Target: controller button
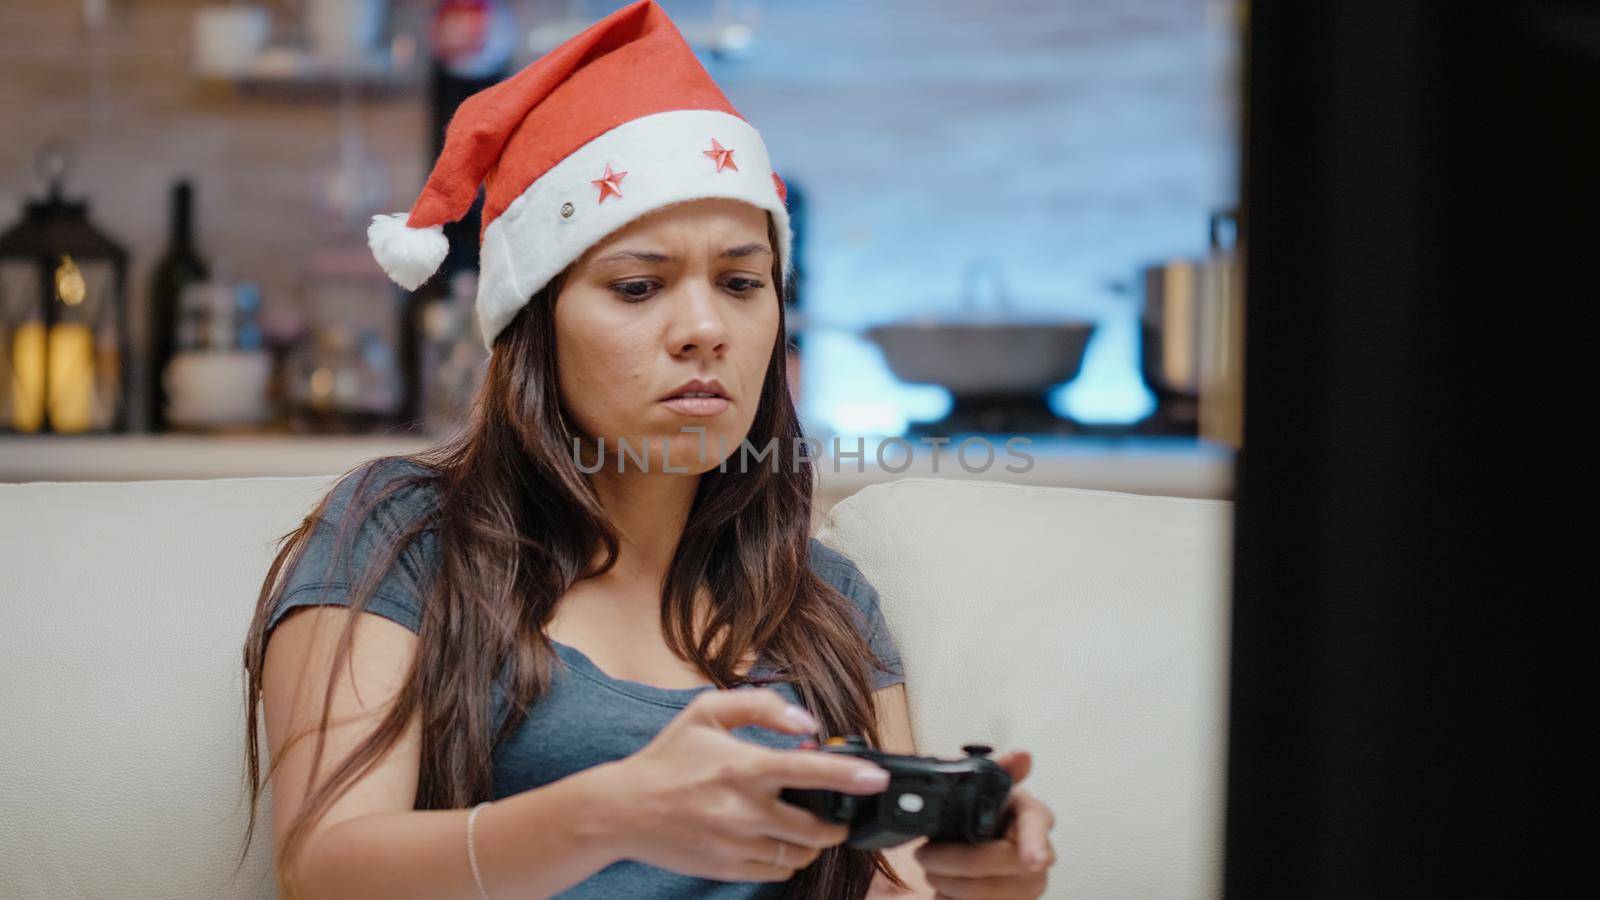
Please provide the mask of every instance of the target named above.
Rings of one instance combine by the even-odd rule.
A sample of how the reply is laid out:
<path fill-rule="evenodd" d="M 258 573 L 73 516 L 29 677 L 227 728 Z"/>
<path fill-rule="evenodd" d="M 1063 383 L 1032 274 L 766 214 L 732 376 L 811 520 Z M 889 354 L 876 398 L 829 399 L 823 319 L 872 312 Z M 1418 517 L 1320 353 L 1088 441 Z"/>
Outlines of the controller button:
<path fill-rule="evenodd" d="M 921 795 L 909 792 L 900 794 L 897 799 L 897 804 L 901 810 L 910 813 L 916 813 L 921 811 L 924 807 L 924 799 Z"/>
<path fill-rule="evenodd" d="M 969 755 L 976 756 L 989 756 L 993 751 L 993 747 L 985 744 L 968 744 L 963 746 L 963 752 Z"/>

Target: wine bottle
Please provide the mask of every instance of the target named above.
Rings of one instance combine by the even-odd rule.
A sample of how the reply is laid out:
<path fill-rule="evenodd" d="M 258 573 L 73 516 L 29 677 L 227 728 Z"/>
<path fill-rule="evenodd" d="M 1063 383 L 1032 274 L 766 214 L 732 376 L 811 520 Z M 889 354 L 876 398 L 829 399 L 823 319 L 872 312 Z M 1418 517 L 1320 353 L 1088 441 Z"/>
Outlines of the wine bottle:
<path fill-rule="evenodd" d="M 147 421 L 150 432 L 167 431 L 166 409 L 167 399 L 162 375 L 173 354 L 180 298 L 186 284 L 207 280 L 209 269 L 194 245 L 192 226 L 193 187 L 187 179 L 174 182 L 171 192 L 171 212 L 167 248 L 155 267 L 151 282 L 149 313 L 149 348 Z"/>

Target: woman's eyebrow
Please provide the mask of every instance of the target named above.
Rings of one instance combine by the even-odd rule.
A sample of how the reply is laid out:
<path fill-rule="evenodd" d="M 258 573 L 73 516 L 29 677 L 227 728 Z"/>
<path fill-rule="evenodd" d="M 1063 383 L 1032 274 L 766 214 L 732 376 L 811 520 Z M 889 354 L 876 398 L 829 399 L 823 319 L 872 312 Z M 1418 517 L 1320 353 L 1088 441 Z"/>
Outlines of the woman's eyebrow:
<path fill-rule="evenodd" d="M 595 265 L 616 261 L 632 261 L 656 263 L 664 263 L 673 261 L 673 257 L 658 252 L 635 250 L 620 250 L 598 258 L 593 261 Z M 719 256 L 723 258 L 740 258 L 761 253 L 771 254 L 772 250 L 764 243 L 754 242 L 725 249 Z"/>

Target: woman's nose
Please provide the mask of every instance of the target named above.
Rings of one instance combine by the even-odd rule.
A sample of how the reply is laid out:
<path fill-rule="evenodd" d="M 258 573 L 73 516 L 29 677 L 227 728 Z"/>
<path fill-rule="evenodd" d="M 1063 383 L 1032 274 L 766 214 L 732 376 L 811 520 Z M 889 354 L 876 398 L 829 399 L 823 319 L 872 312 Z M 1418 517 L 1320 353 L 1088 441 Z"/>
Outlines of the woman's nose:
<path fill-rule="evenodd" d="M 694 285 L 682 290 L 673 305 L 668 335 L 669 348 L 674 355 L 683 355 L 696 350 L 715 352 L 721 351 L 727 339 L 726 324 L 717 306 L 711 285 Z"/>

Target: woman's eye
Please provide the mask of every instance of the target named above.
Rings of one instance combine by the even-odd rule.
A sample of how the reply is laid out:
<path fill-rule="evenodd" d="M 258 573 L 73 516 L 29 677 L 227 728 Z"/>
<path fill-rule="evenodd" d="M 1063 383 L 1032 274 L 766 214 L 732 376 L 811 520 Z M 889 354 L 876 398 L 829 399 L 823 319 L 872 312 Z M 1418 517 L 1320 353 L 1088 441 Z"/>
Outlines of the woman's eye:
<path fill-rule="evenodd" d="M 651 296 L 655 286 L 651 281 L 643 280 L 621 282 L 610 285 L 610 289 L 627 302 L 639 302 Z M 736 295 L 743 296 L 764 286 L 764 282 L 754 279 L 737 277 L 724 280 L 723 285 Z"/>
<path fill-rule="evenodd" d="M 630 281 L 616 284 L 611 286 L 612 290 L 624 299 L 630 302 L 636 302 L 647 297 L 652 287 L 651 283 L 647 281 Z"/>

